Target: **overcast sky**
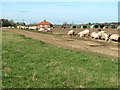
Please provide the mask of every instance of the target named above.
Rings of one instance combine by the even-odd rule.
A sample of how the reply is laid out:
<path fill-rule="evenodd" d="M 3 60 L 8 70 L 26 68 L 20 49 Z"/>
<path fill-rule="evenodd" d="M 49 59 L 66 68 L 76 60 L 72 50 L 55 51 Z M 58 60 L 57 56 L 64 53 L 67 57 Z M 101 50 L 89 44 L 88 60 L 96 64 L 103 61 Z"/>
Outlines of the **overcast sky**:
<path fill-rule="evenodd" d="M 45 0 L 42 2 L 43 0 L 23 0 L 27 2 L 22 2 L 22 0 L 19 1 L 21 2 L 17 2 L 20 0 L 3 0 L 2 5 L 2 18 L 11 19 L 15 21 L 16 22 L 22 22 L 23 18 L 25 22 L 25 23 L 29 24 L 30 23 L 34 23 L 34 22 L 38 23 L 44 20 L 44 19 L 54 24 L 61 24 L 65 22 L 71 23 L 73 22 L 77 24 L 92 22 L 117 22 L 118 20 L 118 1 L 120 0 L 110 0 L 107 2 L 109 0 L 90 0 L 87 2 L 89 0 L 84 0 L 86 2 L 82 2 L 83 0 L 78 0 L 74 0 L 74 3 L 73 0 L 65 0 L 63 1 L 68 1 L 66 2 L 59 2 L 63 0 Z M 103 2 L 97 2 L 99 1 L 105 1 Z M 56 1 L 60 1 L 58 2 L 54 2 Z M 11 1 L 13 2 L 10 2 Z M 40 2 L 37 2 L 38 1 Z M 80 2 L 77 2 L 78 1 Z"/>

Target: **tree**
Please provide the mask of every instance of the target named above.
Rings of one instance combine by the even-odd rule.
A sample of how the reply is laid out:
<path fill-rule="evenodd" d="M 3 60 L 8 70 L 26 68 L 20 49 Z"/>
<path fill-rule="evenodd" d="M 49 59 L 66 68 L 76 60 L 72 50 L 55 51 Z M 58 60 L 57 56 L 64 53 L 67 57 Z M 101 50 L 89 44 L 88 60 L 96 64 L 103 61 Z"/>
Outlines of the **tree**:
<path fill-rule="evenodd" d="M 18 22 L 16 24 L 17 26 L 22 25 L 20 26 L 25 26 L 27 24 Z"/>
<path fill-rule="evenodd" d="M 117 23 L 120 25 L 120 22 Z"/>
<path fill-rule="evenodd" d="M 1 20 L 2 27 L 14 26 L 15 28 L 16 24 L 13 20 L 4 19 L 1 19 L 0 22 Z"/>
<path fill-rule="evenodd" d="M 27 25 L 33 26 L 37 26 L 37 22 L 34 22 Z"/>
<path fill-rule="evenodd" d="M 15 26 L 15 22 L 12 20 L 9 21 L 10 25 L 11 26 Z"/>
<path fill-rule="evenodd" d="M 2 26 L 2 20 L 0 20 L 0 29 Z"/>
<path fill-rule="evenodd" d="M 64 22 L 63 25 L 67 25 L 67 22 Z"/>
<path fill-rule="evenodd" d="M 8 20 L 9 19 L 1 19 L 2 23 L 2 27 L 6 27 L 10 26 L 10 24 Z"/>
<path fill-rule="evenodd" d="M 88 24 L 89 25 L 91 25 L 90 21 Z"/>
<path fill-rule="evenodd" d="M 22 25 L 22 26 L 27 24 L 23 23 L 16 22 L 18 23 L 16 23 L 12 20 L 4 19 L 0 19 L 0 23 L 2 26 L 3 27 L 8 27 L 9 26 L 14 27 L 12 26 L 16 27 L 18 25 Z"/>

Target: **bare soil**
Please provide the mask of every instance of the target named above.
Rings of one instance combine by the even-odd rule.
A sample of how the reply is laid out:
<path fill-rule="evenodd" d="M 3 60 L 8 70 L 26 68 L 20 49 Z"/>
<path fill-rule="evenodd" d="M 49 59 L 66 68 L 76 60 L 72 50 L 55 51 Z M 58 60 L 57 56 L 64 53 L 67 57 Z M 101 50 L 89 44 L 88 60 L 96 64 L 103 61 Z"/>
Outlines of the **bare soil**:
<path fill-rule="evenodd" d="M 57 33 L 62 34 L 67 34 L 70 29 L 69 28 L 63 29 L 62 29 L 59 27 L 56 28 L 55 29 L 54 27 L 53 32 L 57 34 Z M 116 29 L 105 29 L 103 30 L 107 32 L 105 33 L 114 34 L 118 33 L 118 30 Z M 76 34 L 80 32 L 81 31 L 86 30 L 84 29 L 76 28 L 78 29 L 71 29 L 74 30 Z M 91 33 L 92 32 L 98 32 L 98 29 L 89 29 Z"/>
<path fill-rule="evenodd" d="M 69 29 L 55 29 L 54 28 L 53 33 L 58 34 L 65 34 L 64 36 L 52 35 L 48 34 L 44 34 L 33 32 L 23 30 L 11 29 L 2 29 L 3 31 L 11 33 L 26 35 L 24 36 L 34 39 L 40 40 L 50 44 L 52 44 L 56 46 L 61 47 L 77 50 L 88 51 L 97 53 L 102 54 L 107 56 L 116 57 L 117 59 L 118 55 L 118 49 L 119 47 L 118 42 L 110 41 L 99 40 L 95 40 L 84 38 L 76 38 L 72 37 L 71 39 L 71 37 L 66 35 Z M 109 31 L 111 30 L 104 30 L 107 31 L 109 33 L 118 33 L 118 31 L 113 29 L 114 30 Z M 76 29 L 75 28 L 76 33 L 77 33 L 82 30 Z M 95 30 L 96 29 L 92 30 L 95 31 Z"/>

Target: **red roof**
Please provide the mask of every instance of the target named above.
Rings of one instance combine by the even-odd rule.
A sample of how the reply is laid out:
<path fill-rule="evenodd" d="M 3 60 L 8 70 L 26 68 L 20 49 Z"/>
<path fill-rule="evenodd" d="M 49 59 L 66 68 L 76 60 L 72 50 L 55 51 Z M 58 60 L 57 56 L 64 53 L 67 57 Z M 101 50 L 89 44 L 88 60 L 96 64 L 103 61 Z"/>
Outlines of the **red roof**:
<path fill-rule="evenodd" d="M 44 20 L 44 21 L 39 23 L 38 25 L 50 25 L 52 24 L 48 22 Z"/>

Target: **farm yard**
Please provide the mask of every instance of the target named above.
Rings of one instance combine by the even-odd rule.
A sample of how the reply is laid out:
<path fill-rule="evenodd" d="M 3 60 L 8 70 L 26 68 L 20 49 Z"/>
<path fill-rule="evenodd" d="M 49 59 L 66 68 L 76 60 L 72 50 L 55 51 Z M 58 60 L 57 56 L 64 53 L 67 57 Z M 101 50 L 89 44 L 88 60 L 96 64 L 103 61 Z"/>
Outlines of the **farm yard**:
<path fill-rule="evenodd" d="M 15 0 L 3 1 L 1 2 L 2 10 L 2 15 L 0 20 L 1 42 L 1 65 L 2 63 L 1 70 L 1 89 L 5 89 L 30 88 L 52 88 L 60 88 L 87 89 L 94 89 L 99 88 L 100 90 L 105 89 L 119 89 L 119 61 L 120 57 L 119 53 L 120 47 L 120 3 L 116 0 L 88 0 L 84 1 L 80 0 L 66 0 L 60 1 L 62 0 L 55 1 L 47 0 L 41 1 L 43 0 L 23 0 L 25 1 L 19 0 L 15 1 Z"/>
<path fill-rule="evenodd" d="M 65 29 L 60 27 L 62 27 L 60 24 L 59 26 L 55 26 L 54 30 L 53 28 L 53 33 L 54 33 L 58 34 L 56 33 L 61 34 L 66 34 L 66 36 L 68 32 L 70 29 L 69 27 L 71 26 L 67 26 Z M 73 30 L 77 33 L 76 34 L 80 32 L 81 31 L 86 30 L 84 29 L 89 29 L 91 33 L 92 32 L 98 32 L 98 28 L 94 29 L 96 28 L 92 29 L 88 28 L 82 28 L 78 27 L 80 28 L 74 28 L 76 29 L 72 28 L 71 30 Z M 120 30 L 116 29 L 109 28 L 107 29 L 101 29 L 102 31 L 106 31 L 108 33 L 114 34 L 118 34 L 118 31 Z"/>
<path fill-rule="evenodd" d="M 70 29 L 69 28 L 63 29 L 62 29 L 58 27 L 59 28 L 55 27 L 57 28 L 53 29 L 53 33 L 58 34 L 63 34 L 67 35 L 67 34 Z M 116 29 L 105 29 L 103 30 L 102 28 L 102 30 L 108 32 L 106 33 L 117 34 L 118 32 L 118 30 Z M 80 32 L 81 31 L 86 30 L 84 29 L 78 28 L 76 29 L 71 29 L 73 30 L 77 33 L 76 34 Z M 89 29 L 91 33 L 92 32 L 98 32 L 98 29 Z"/>
<path fill-rule="evenodd" d="M 72 37 L 68 36 L 67 35 L 67 34 L 70 29 L 62 29 L 54 28 L 52 33 L 42 32 L 31 30 L 9 29 L 3 29 L 3 37 L 2 41 L 3 45 L 2 44 L 3 52 L 2 50 L 3 66 L 3 74 L 2 78 L 3 84 L 3 88 L 10 88 L 14 87 L 19 88 L 52 88 L 106 88 L 117 88 L 118 86 L 118 42 L 113 41 L 95 40 L 87 38 Z M 109 29 L 104 30 L 108 33 L 118 33 L 118 29 Z M 74 29 L 76 33 L 83 30 L 84 29 Z M 96 31 L 96 29 L 90 29 L 90 31 Z"/>

